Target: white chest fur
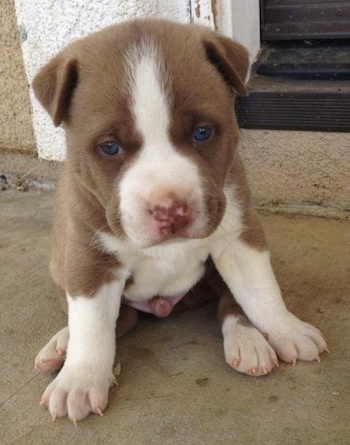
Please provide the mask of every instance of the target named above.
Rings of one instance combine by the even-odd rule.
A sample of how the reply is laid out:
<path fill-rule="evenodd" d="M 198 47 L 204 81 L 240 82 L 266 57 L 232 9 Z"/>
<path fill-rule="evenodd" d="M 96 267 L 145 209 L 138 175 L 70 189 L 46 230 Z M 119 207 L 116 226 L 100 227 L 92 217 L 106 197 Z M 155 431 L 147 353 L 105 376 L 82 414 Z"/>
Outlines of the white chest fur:
<path fill-rule="evenodd" d="M 146 300 L 158 295 L 173 297 L 187 292 L 202 276 L 204 272 L 204 263 L 209 254 L 208 240 L 190 240 L 176 241 L 150 248 L 141 250 L 134 247 L 129 244 L 119 240 L 112 235 L 101 233 L 99 235 L 105 250 L 116 255 L 119 261 L 123 264 L 132 280 L 131 284 L 124 290 L 124 296 L 129 299 L 135 301 L 139 301 Z"/>
<path fill-rule="evenodd" d="M 124 291 L 124 296 L 128 299 L 135 301 L 144 301 L 158 295 L 172 297 L 185 293 L 197 283 L 204 273 L 205 268 L 204 263 L 213 250 L 214 245 L 216 252 L 229 244 L 232 239 L 237 239 L 242 230 L 241 215 L 241 210 L 234 197 L 234 190 L 227 186 L 225 192 L 227 201 L 225 214 L 220 225 L 212 235 L 204 239 L 192 239 L 173 241 L 145 249 L 140 249 L 128 242 L 123 241 L 112 235 L 102 232 L 97 233 L 105 251 L 114 254 L 126 269 L 126 273 L 132 280 L 131 284 Z"/>

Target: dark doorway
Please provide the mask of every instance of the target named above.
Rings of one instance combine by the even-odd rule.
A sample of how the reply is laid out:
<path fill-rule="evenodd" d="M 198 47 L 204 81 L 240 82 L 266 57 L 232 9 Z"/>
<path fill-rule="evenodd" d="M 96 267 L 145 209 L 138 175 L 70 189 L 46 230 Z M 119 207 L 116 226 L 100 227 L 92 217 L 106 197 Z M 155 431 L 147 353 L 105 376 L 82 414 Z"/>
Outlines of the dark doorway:
<path fill-rule="evenodd" d="M 263 41 L 299 40 L 312 39 L 350 39 L 350 1 L 328 0 L 260 0 L 261 26 L 261 36 Z"/>
<path fill-rule="evenodd" d="M 249 84 L 250 95 L 237 101 L 237 113 L 240 127 L 247 128 L 350 132 L 350 1 L 327 0 L 260 0 L 260 13 L 262 49 L 254 66 Z"/>
<path fill-rule="evenodd" d="M 263 50 L 258 60 L 256 70 L 257 74 L 277 76 L 289 76 L 307 79 L 323 79 L 327 80 L 344 79 L 350 79 L 350 1 L 327 0 L 260 0 L 261 22 L 261 37 L 263 44 Z"/>

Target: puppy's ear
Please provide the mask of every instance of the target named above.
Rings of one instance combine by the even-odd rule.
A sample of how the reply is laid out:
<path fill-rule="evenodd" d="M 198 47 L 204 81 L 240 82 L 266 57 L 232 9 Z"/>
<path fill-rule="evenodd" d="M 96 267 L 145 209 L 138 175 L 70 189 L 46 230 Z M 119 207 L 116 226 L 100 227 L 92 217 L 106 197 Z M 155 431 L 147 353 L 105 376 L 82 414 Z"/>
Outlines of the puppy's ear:
<path fill-rule="evenodd" d="M 208 59 L 217 69 L 223 77 L 225 81 L 231 85 L 241 96 L 248 96 L 248 91 L 245 85 L 245 81 L 249 67 L 249 58 L 247 50 L 241 45 L 228 38 L 213 32 L 203 38 L 203 42 Z"/>
<path fill-rule="evenodd" d="M 78 81 L 77 61 L 72 58 L 68 58 L 63 52 L 54 58 L 38 72 L 33 81 L 32 86 L 36 96 L 39 101 L 51 117 L 55 126 L 59 126 L 67 117 L 72 95 Z"/>

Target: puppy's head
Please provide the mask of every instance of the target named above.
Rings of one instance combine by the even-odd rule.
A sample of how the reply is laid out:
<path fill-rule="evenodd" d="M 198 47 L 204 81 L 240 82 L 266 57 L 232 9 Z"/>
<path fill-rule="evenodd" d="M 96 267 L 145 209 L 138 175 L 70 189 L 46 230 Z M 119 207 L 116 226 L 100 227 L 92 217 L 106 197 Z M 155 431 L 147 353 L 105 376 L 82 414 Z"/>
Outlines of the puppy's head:
<path fill-rule="evenodd" d="M 174 238 L 201 238 L 209 236 L 219 225 L 225 209 L 224 183 L 232 163 L 238 135 L 233 106 L 235 92 L 246 94 L 244 83 L 248 67 L 248 54 L 240 45 L 203 27 L 151 20 L 141 20 L 111 27 L 72 44 L 64 50 L 39 72 L 32 85 L 38 99 L 51 116 L 55 125 L 63 124 L 67 137 L 67 161 L 79 187 L 87 189 L 105 210 L 108 223 L 113 232 L 128 239 L 141 247 L 148 247 Z"/>

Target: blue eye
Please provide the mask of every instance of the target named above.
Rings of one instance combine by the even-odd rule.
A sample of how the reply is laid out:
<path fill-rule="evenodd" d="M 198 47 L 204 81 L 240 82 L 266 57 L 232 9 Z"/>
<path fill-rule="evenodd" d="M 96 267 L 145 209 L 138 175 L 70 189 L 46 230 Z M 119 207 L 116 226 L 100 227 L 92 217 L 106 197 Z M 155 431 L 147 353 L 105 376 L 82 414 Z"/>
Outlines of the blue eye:
<path fill-rule="evenodd" d="M 113 141 L 107 141 L 109 142 L 102 143 L 98 146 L 101 151 L 105 154 L 109 156 L 115 156 L 121 154 L 123 151 L 121 147 L 117 142 Z"/>
<path fill-rule="evenodd" d="M 212 127 L 206 126 L 202 126 L 204 127 L 200 127 L 196 128 L 193 134 L 193 140 L 197 142 L 202 142 L 208 140 L 212 134 Z"/>

